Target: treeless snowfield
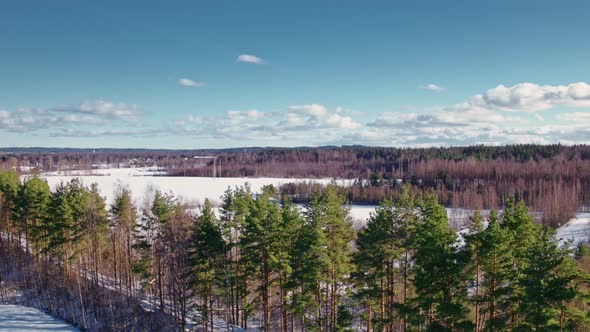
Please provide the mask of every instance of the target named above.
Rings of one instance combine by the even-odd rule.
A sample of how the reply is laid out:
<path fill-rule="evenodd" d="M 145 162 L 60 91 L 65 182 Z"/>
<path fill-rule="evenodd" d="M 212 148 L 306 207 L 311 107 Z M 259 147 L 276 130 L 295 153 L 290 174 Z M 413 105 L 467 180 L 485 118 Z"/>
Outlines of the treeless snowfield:
<path fill-rule="evenodd" d="M 70 325 L 43 312 L 33 308 L 15 305 L 6 305 L 0 304 L 0 331 L 21 332 L 50 331 L 79 331 L 79 330 Z"/>

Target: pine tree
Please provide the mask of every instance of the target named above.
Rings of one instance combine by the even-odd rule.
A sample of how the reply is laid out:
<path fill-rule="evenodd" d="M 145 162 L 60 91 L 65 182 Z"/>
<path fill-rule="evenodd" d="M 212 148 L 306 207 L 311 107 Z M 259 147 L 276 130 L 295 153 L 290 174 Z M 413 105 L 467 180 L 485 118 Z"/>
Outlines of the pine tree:
<path fill-rule="evenodd" d="M 247 303 L 247 278 L 245 278 L 245 269 L 242 263 L 241 256 L 241 246 L 240 241 L 245 225 L 245 219 L 250 209 L 252 198 L 250 189 L 247 185 L 244 187 L 239 187 L 234 190 L 229 189 L 224 193 L 220 210 L 220 218 L 221 226 L 226 246 L 226 257 L 224 267 L 225 283 L 224 287 L 225 297 L 230 313 L 230 323 L 236 325 L 241 325 L 246 328 L 247 326 L 247 319 L 242 313 L 248 313 L 242 310 L 242 306 Z"/>
<path fill-rule="evenodd" d="M 415 300 L 422 312 L 422 323 L 428 330 L 437 331 L 445 331 L 468 330 L 472 329 L 472 323 L 466 319 L 468 311 L 465 305 L 468 275 L 466 268 L 468 257 L 464 252 L 456 247 L 456 234 L 448 226 L 446 212 L 444 208 L 438 204 L 436 195 L 430 194 L 420 206 L 423 220 L 418 225 L 416 231 L 416 240 L 415 263 L 414 271 L 415 275 L 414 282 L 416 290 L 416 296 Z"/>
<path fill-rule="evenodd" d="M 321 284 L 326 278 L 324 272 L 328 267 L 328 260 L 326 238 L 320 223 L 316 223 L 317 218 L 313 217 L 317 211 L 310 207 L 317 204 L 316 195 L 307 210 L 307 217 L 303 222 L 302 226 L 296 231 L 290 259 L 291 273 L 288 287 L 292 290 L 291 310 L 294 316 L 298 317 L 301 331 L 305 331 L 310 330 L 315 331 L 321 327 L 321 298 L 320 288 Z M 305 318 L 310 317 L 315 317 L 316 322 L 309 321 Z"/>
<path fill-rule="evenodd" d="M 359 233 L 356 243 L 358 251 L 354 253 L 353 258 L 356 270 L 353 275 L 358 291 L 358 296 L 367 308 L 368 330 L 372 330 L 372 325 L 377 330 L 389 331 L 392 322 L 391 311 L 393 307 L 393 295 L 394 264 L 400 260 L 400 249 L 394 235 L 394 206 L 392 201 L 384 200 L 368 220 L 367 224 Z"/>
<path fill-rule="evenodd" d="M 510 238 L 510 242 L 512 265 L 509 287 L 510 301 L 510 324 L 513 326 L 520 326 L 522 318 L 519 309 L 525 299 L 524 289 L 517 281 L 521 279 L 525 270 L 527 269 L 527 265 L 530 261 L 528 258 L 533 247 L 538 240 L 541 233 L 541 226 L 535 223 L 533 219 L 529 214 L 526 206 L 523 201 L 516 202 L 515 198 L 509 198 L 503 211 L 500 219 L 502 228 L 506 230 Z"/>
<path fill-rule="evenodd" d="M 13 171 L 0 171 L 0 232 L 4 233 L 8 231 L 10 236 L 12 225 L 11 221 L 13 217 L 17 203 L 18 191 L 20 181 L 17 173 Z M 0 237 L 0 243 L 4 240 Z"/>
<path fill-rule="evenodd" d="M 113 256 L 113 265 L 115 280 L 119 285 L 119 290 L 123 292 L 123 286 L 125 286 L 127 292 L 132 292 L 135 288 L 135 284 L 132 271 L 133 265 L 132 242 L 132 235 L 137 219 L 137 210 L 133 204 L 130 191 L 125 188 L 121 188 L 110 208 L 111 220 L 111 237 Z"/>
<path fill-rule="evenodd" d="M 258 286 L 259 300 L 261 301 L 264 323 L 263 328 L 266 332 L 271 330 L 271 313 L 272 295 L 271 291 L 275 281 L 276 273 L 279 269 L 279 260 L 277 256 L 280 239 L 276 237 L 281 218 L 278 204 L 270 198 L 274 193 L 272 188 L 263 188 L 263 192 L 254 200 L 249 213 L 246 218 L 245 223 L 244 233 L 241 239 L 243 258 L 251 278 L 257 282 Z"/>
<path fill-rule="evenodd" d="M 208 200 L 206 200 L 200 214 L 194 223 L 193 236 L 190 252 L 191 253 L 192 279 L 191 284 L 201 305 L 197 307 L 202 315 L 203 326 L 205 331 L 213 331 L 213 310 L 215 291 L 222 284 L 223 268 L 223 256 L 225 253 L 225 245 L 219 225 Z"/>
<path fill-rule="evenodd" d="M 51 199 L 51 193 L 47 182 L 40 179 L 35 176 L 28 179 L 19 187 L 17 204 L 16 209 L 18 217 L 19 227 L 25 235 L 25 250 L 28 255 L 32 246 L 35 252 L 39 251 L 42 247 L 41 240 L 43 236 L 42 231 L 42 223 L 46 217 L 47 208 Z"/>
<path fill-rule="evenodd" d="M 512 282 L 512 256 L 510 236 L 506 230 L 500 227 L 497 215 L 495 211 L 491 211 L 489 218 L 488 226 L 483 232 L 481 239 L 481 244 L 479 254 L 482 276 L 481 289 L 481 313 L 483 324 L 484 331 L 500 331 L 505 329 L 509 320 L 510 296 L 510 285 Z"/>
<path fill-rule="evenodd" d="M 523 299 L 520 303 L 519 312 L 522 317 L 521 323 L 515 329 L 522 331 L 528 330 L 541 331 L 571 330 L 575 325 L 588 324 L 588 317 L 584 318 L 582 313 L 572 305 L 574 301 L 588 295 L 582 289 L 588 286 L 588 275 L 582 272 L 572 258 L 570 250 L 566 249 L 558 249 L 553 230 L 545 228 L 539 238 L 532 245 L 529 252 L 527 264 L 518 282 L 523 291 Z"/>
<path fill-rule="evenodd" d="M 95 307 L 99 305 L 100 274 L 103 269 L 102 262 L 102 256 L 108 244 L 108 218 L 106 210 L 106 204 L 104 199 L 100 194 L 97 184 L 93 184 L 88 193 L 87 203 L 82 223 L 83 234 L 83 238 L 82 242 L 85 247 L 85 259 L 89 261 L 89 268 L 84 268 L 84 273 L 90 272 L 92 284 L 94 286 L 92 299 Z M 98 312 L 93 310 L 96 319 L 98 319 Z"/>
<path fill-rule="evenodd" d="M 155 286 L 154 290 L 157 292 L 157 296 L 159 300 L 159 304 L 160 310 L 164 310 L 164 282 L 165 268 L 163 260 L 166 254 L 166 249 L 163 240 L 163 229 L 170 219 L 173 210 L 174 202 L 174 196 L 163 194 L 156 190 L 149 212 L 145 215 L 147 219 L 145 221 L 148 228 L 148 235 L 152 229 L 154 233 L 153 239 L 148 240 L 152 243 L 152 254 L 154 258 L 153 274 L 155 275 Z"/>
<path fill-rule="evenodd" d="M 474 331 L 477 332 L 482 331 L 483 323 L 481 311 L 482 297 L 482 279 L 483 275 L 482 266 L 482 245 L 484 228 L 481 214 L 477 210 L 471 218 L 471 224 L 469 228 L 469 233 L 464 236 L 465 240 L 466 248 L 468 252 L 470 260 L 469 265 L 469 270 L 473 283 L 473 288 L 471 300 L 474 306 Z"/>
<path fill-rule="evenodd" d="M 358 250 L 353 256 L 356 268 L 355 277 L 360 297 L 366 301 L 368 321 L 368 331 L 372 328 L 371 324 L 376 323 L 373 328 L 386 331 L 393 331 L 397 322 L 401 319 L 401 330 L 405 331 L 408 327 L 406 318 L 409 308 L 406 303 L 411 286 L 410 281 L 410 269 L 413 253 L 415 228 L 418 219 L 415 210 L 415 198 L 410 194 L 408 185 L 403 187 L 402 194 L 394 201 L 384 200 L 369 219 L 367 225 L 360 231 L 356 243 Z M 401 299 L 396 298 L 396 291 L 401 287 Z M 395 284 L 399 279 L 399 285 Z"/>
<path fill-rule="evenodd" d="M 287 332 L 289 324 L 289 317 L 288 317 L 290 306 L 288 293 L 293 290 L 289 282 L 293 272 L 291 264 L 294 248 L 296 241 L 296 235 L 303 224 L 303 219 L 299 210 L 289 199 L 287 196 L 283 195 L 281 198 L 280 212 L 281 218 L 275 235 L 278 241 L 276 249 L 278 280 L 278 291 L 281 315 L 281 332 Z M 294 322 L 292 318 L 291 323 L 293 329 Z"/>
<path fill-rule="evenodd" d="M 351 252 L 350 242 L 354 239 L 354 234 L 352 230 L 352 223 L 348 215 L 348 208 L 345 204 L 345 199 L 339 195 L 335 185 L 329 185 L 321 194 L 318 199 L 312 200 L 308 208 L 308 213 L 316 227 L 322 230 L 324 234 L 322 240 L 325 241 L 325 252 L 319 254 L 325 254 L 325 260 L 327 263 L 325 274 L 326 278 L 326 285 L 323 290 L 318 288 L 318 301 L 321 303 L 323 299 L 325 305 L 320 305 L 320 311 L 322 307 L 326 310 L 322 315 L 318 310 L 318 322 L 320 330 L 325 327 L 329 332 L 338 329 L 337 323 L 338 305 L 341 288 L 346 284 L 347 278 L 352 271 Z"/>

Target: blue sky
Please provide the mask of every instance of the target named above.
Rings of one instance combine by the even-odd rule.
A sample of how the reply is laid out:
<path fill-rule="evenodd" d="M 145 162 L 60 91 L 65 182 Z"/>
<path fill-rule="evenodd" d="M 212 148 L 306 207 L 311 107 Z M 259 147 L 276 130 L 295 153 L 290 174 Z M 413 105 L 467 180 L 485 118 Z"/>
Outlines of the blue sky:
<path fill-rule="evenodd" d="M 352 144 L 410 146 L 525 143 L 590 143 L 590 44 L 587 40 L 590 5 L 588 1 L 262 1 L 161 1 L 4 0 L 0 2 L 0 146 L 186 148 Z"/>

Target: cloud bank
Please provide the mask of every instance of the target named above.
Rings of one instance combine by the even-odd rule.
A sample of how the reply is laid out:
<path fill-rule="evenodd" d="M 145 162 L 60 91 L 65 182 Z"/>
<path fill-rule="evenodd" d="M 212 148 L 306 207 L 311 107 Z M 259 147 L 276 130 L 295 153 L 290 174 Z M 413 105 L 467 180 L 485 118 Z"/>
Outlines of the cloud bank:
<path fill-rule="evenodd" d="M 0 110 L 0 131 L 28 134 L 51 137 L 100 137 L 107 136 L 147 138 L 158 136 L 216 140 L 227 146 L 261 145 L 288 146 L 302 145 L 355 144 L 393 146 L 447 146 L 452 145 L 537 143 L 590 144 L 590 85 L 582 82 L 565 85 L 543 85 L 524 83 L 508 86 L 500 85 L 469 97 L 458 103 L 409 111 L 393 109 L 378 113 L 352 111 L 342 107 L 330 107 L 320 103 L 298 104 L 274 110 L 262 110 L 250 108 L 227 111 L 205 115 L 201 112 L 173 118 L 147 119 L 137 105 L 104 100 L 86 101 L 78 104 L 42 109 L 25 108 L 14 111 Z M 153 125 L 144 125 L 144 121 Z"/>

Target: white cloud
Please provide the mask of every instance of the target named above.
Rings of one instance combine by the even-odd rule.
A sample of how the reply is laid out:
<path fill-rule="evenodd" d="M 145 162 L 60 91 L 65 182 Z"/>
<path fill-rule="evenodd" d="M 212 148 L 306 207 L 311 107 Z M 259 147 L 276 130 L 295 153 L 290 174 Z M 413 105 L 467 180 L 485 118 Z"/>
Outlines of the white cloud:
<path fill-rule="evenodd" d="M 178 84 L 182 86 L 189 87 L 203 87 L 205 84 L 203 82 L 195 81 L 191 79 L 186 78 L 182 78 L 178 80 Z"/>
<path fill-rule="evenodd" d="M 338 139 L 345 131 L 360 128 L 361 124 L 350 117 L 341 114 L 342 108 L 331 110 L 321 104 L 309 104 L 292 106 L 280 111 L 268 112 L 262 112 L 258 110 L 233 110 L 225 112 L 222 116 L 191 116 L 175 121 L 170 129 L 171 132 L 202 138 L 212 138 L 229 139 L 242 141 L 253 140 L 263 141 L 271 139 L 277 144 L 281 142 L 290 141 L 314 142 L 320 144 L 327 140 Z"/>
<path fill-rule="evenodd" d="M 590 122 L 590 112 L 569 112 L 571 113 L 566 113 L 557 115 L 556 118 L 560 120 L 569 121 L 576 123 L 583 122 Z"/>
<path fill-rule="evenodd" d="M 336 108 L 332 113 L 323 105 L 317 104 L 309 104 L 307 105 L 298 105 L 289 107 L 287 111 L 287 120 L 291 119 L 291 123 L 297 123 L 300 125 L 293 126 L 289 126 L 288 121 L 285 128 L 293 127 L 310 128 L 327 128 L 354 129 L 359 127 L 362 125 L 350 117 L 341 115 L 342 109 L 341 107 Z"/>
<path fill-rule="evenodd" d="M 427 146 L 450 145 L 536 143 L 587 143 L 590 139 L 590 112 L 584 109 L 590 106 L 590 86 L 585 83 L 574 83 L 567 85 L 540 85 L 529 83 L 523 83 L 508 87 L 501 85 L 452 105 L 427 108 L 400 108 L 401 111 L 384 112 L 374 116 L 340 107 L 328 107 L 320 103 L 300 104 L 270 111 L 263 111 L 255 109 L 229 110 L 217 115 L 191 115 L 175 120 L 170 120 L 154 128 L 145 128 L 137 124 L 143 117 L 141 109 L 136 105 L 99 100 L 61 107 L 41 109 L 0 110 L 0 130 L 26 133 L 31 132 L 49 132 L 51 136 L 87 137 L 116 136 L 140 137 L 150 135 L 187 136 L 206 139 L 217 139 L 221 142 L 240 142 L 244 144 L 285 145 L 356 144 L 400 146 Z M 565 112 L 552 108 L 583 108 L 577 111 Z"/>
<path fill-rule="evenodd" d="M 97 117 L 130 121 L 138 119 L 142 113 L 137 105 L 131 105 L 123 103 L 116 103 L 104 100 L 98 100 L 96 101 L 87 101 L 80 104 L 55 108 L 50 111 L 65 113 L 69 113 L 76 114 L 74 113 L 86 114 Z"/>
<path fill-rule="evenodd" d="M 533 112 L 545 110 L 558 106 L 575 107 L 590 107 L 590 85 L 582 82 L 565 85 L 539 85 L 531 83 L 523 83 L 508 87 L 501 85 L 488 90 L 484 93 L 473 96 L 466 103 L 473 107 L 479 107 L 498 110 L 509 111 Z"/>
<path fill-rule="evenodd" d="M 49 130 L 57 128 L 66 128 L 70 126 L 95 125 L 95 126 L 108 124 L 112 125 L 116 123 L 138 123 L 142 114 L 138 106 L 112 102 L 103 100 L 89 101 L 78 104 L 46 109 L 39 109 L 21 108 L 14 112 L 4 111 L 0 111 L 0 129 L 16 132 L 29 132 L 43 130 Z"/>
<path fill-rule="evenodd" d="M 267 63 L 264 60 L 254 55 L 244 54 L 242 54 L 237 57 L 236 61 L 242 63 L 261 64 Z"/>
<path fill-rule="evenodd" d="M 138 129 L 134 130 L 122 129 L 94 130 L 81 130 L 66 128 L 59 131 L 48 134 L 52 137 L 64 137 L 87 138 L 110 136 L 131 137 L 144 137 L 148 136 L 152 137 L 156 135 L 162 134 L 162 131 L 158 129 Z"/>
<path fill-rule="evenodd" d="M 421 89 L 432 91 L 440 92 L 445 90 L 444 88 L 435 84 L 431 83 L 429 84 L 428 84 L 420 86 L 420 90 Z"/>

